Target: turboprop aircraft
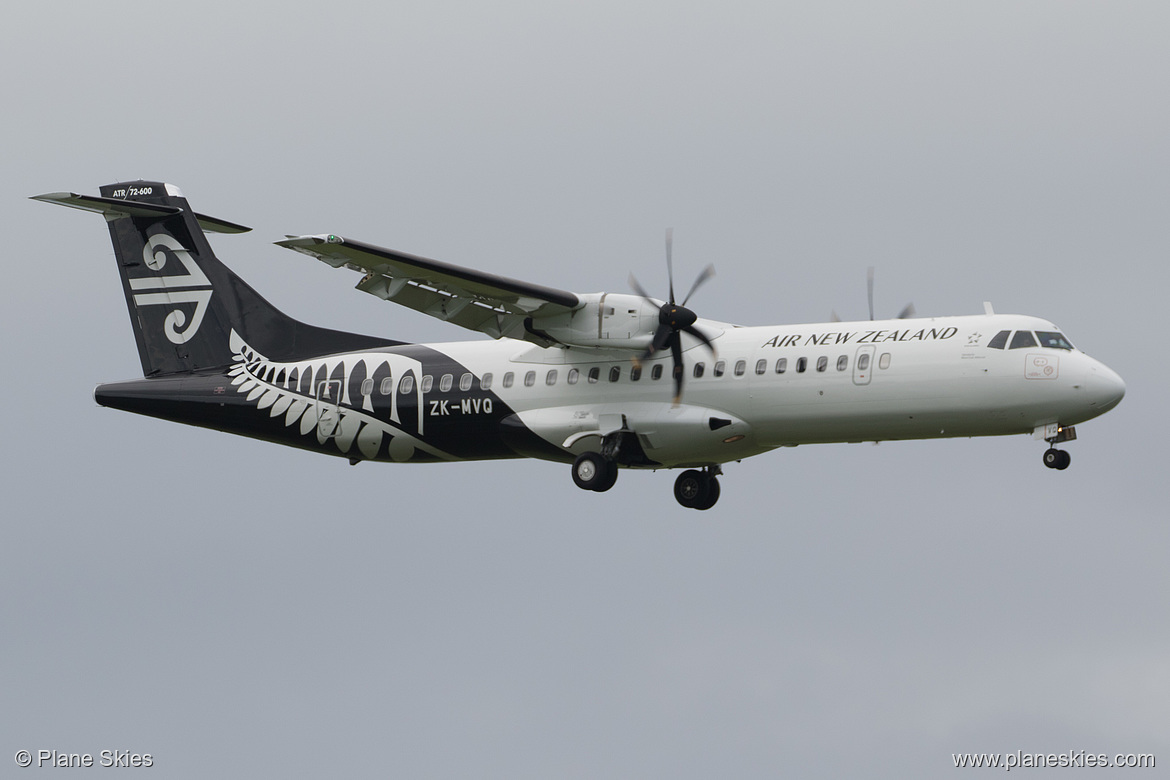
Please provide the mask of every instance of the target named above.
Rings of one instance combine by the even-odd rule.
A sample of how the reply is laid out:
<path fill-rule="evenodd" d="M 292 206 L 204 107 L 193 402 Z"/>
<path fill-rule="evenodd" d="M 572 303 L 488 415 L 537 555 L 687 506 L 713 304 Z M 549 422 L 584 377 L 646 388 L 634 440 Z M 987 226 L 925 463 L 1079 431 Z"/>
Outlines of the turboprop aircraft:
<path fill-rule="evenodd" d="M 1042 460 L 1050 469 L 1067 469 L 1070 455 L 1056 445 L 1076 439 L 1075 426 L 1115 407 L 1126 386 L 1115 372 L 1077 349 L 1053 323 L 1032 316 L 994 314 L 989 304 L 982 315 L 748 327 L 699 318 L 686 304 L 712 269 L 704 271 L 681 301 L 676 301 L 667 234 L 668 299 L 654 300 L 630 277 L 636 294 L 567 292 L 432 260 L 330 234 L 290 237 L 275 243 L 362 275 L 356 288 L 492 338 L 449 343 L 411 344 L 306 325 L 277 310 L 216 258 L 205 233 L 245 233 L 245 226 L 195 213 L 177 187 L 159 182 L 136 181 L 103 186 L 99 196 L 52 192 L 34 199 L 99 213 L 108 224 L 145 377 L 97 386 L 94 399 L 101 405 L 361 461 L 424 462 L 530 457 L 571 463 L 572 479 L 582 489 L 603 492 L 614 486 L 620 469 L 684 469 L 675 482 L 674 495 L 683 507 L 708 510 L 719 499 L 721 465 L 776 449 L 804 444 L 1026 434 L 1049 443 Z"/>

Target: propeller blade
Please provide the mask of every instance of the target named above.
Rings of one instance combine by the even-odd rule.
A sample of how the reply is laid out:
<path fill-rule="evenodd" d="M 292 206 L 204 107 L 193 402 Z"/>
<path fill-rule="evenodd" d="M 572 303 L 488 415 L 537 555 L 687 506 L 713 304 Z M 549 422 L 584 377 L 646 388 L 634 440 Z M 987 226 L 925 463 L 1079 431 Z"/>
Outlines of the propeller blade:
<path fill-rule="evenodd" d="M 675 406 L 680 404 L 682 395 L 684 366 L 682 360 L 681 339 L 677 332 L 672 331 L 670 343 L 673 361 L 673 368 L 672 372 L 675 380 L 675 395 L 673 401 Z"/>
<path fill-rule="evenodd" d="M 669 303 L 674 304 L 675 298 L 673 284 L 672 256 L 673 228 L 666 228 L 666 257 L 668 269 L 669 299 Z"/>
<path fill-rule="evenodd" d="M 685 306 L 687 302 L 698 288 L 702 284 L 715 275 L 715 268 L 710 264 L 703 269 L 703 270 L 696 279 L 687 295 L 683 300 L 682 305 Z"/>
<path fill-rule="evenodd" d="M 874 311 L 874 266 L 869 266 L 867 272 L 867 284 L 868 298 L 870 321 L 875 320 Z"/>
<path fill-rule="evenodd" d="M 897 319 L 908 319 L 914 317 L 916 310 L 913 303 L 908 303 L 898 315 Z"/>
<path fill-rule="evenodd" d="M 638 282 L 632 273 L 629 275 L 629 284 L 632 289 L 645 300 L 653 305 L 657 308 L 659 304 L 655 302 Z"/>
<path fill-rule="evenodd" d="M 700 330 L 692 325 L 683 327 L 681 330 L 697 338 L 709 348 L 714 355 L 716 351 L 714 346 L 710 339 Z"/>

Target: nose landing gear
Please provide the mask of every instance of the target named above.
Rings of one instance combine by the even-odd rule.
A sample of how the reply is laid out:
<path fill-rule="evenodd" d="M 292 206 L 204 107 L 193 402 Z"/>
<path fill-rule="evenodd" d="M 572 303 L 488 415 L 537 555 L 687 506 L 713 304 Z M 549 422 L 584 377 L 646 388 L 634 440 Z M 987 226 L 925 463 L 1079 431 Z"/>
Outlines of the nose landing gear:
<path fill-rule="evenodd" d="M 1043 464 L 1050 469 L 1062 470 L 1067 469 L 1071 461 L 1071 457 L 1068 452 L 1056 448 L 1057 444 L 1077 439 L 1074 426 L 1060 426 L 1056 424 L 1051 424 L 1044 426 L 1038 427 L 1034 433 L 1036 439 L 1042 438 L 1051 446 L 1043 454 Z"/>
<path fill-rule="evenodd" d="M 1044 465 L 1049 468 L 1060 470 L 1067 469 L 1071 461 L 1071 456 L 1067 451 L 1059 450 L 1054 447 L 1052 447 L 1045 451 L 1043 458 Z"/>

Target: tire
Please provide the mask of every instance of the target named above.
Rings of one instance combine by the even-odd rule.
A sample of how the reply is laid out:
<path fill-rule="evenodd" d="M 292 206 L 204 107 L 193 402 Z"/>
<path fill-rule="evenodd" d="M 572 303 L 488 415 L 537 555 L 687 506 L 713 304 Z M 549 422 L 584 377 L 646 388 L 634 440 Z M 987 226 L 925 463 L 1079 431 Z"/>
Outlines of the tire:
<path fill-rule="evenodd" d="M 1056 465 L 1053 467 L 1059 470 L 1063 470 L 1068 468 L 1071 462 L 1071 455 L 1066 451 L 1059 451 L 1059 456 Z"/>
<path fill-rule="evenodd" d="M 687 508 L 698 508 L 708 497 L 710 480 L 703 472 L 691 469 L 683 472 L 676 480 L 674 487 L 675 497 L 679 504 Z"/>
<path fill-rule="evenodd" d="M 580 489 L 602 492 L 609 490 L 615 484 L 617 477 L 617 464 L 594 452 L 587 452 L 579 455 L 572 467 L 572 475 L 575 483 Z"/>
<path fill-rule="evenodd" d="M 1059 463 L 1061 459 L 1061 451 L 1054 448 L 1050 448 L 1044 452 L 1043 459 L 1044 465 L 1049 468 L 1059 468 Z"/>
<path fill-rule="evenodd" d="M 705 499 L 701 502 L 697 503 L 693 508 L 700 510 L 707 510 L 713 507 L 717 502 L 720 496 L 721 490 L 719 482 L 715 476 L 707 477 L 707 494 Z"/>

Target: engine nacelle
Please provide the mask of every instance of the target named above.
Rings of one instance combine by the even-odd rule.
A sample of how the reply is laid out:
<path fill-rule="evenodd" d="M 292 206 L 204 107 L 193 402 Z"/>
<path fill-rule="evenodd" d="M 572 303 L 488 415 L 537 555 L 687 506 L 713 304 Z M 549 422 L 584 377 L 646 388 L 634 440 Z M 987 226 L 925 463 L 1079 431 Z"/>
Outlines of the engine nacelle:
<path fill-rule="evenodd" d="M 530 328 L 563 344 L 584 347 L 645 349 L 649 347 L 659 322 L 659 307 L 637 295 L 608 293 L 594 293 L 579 296 L 584 304 L 571 312 L 532 320 Z"/>

